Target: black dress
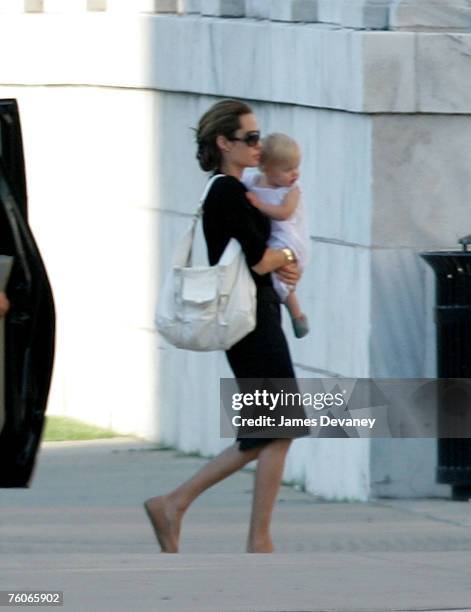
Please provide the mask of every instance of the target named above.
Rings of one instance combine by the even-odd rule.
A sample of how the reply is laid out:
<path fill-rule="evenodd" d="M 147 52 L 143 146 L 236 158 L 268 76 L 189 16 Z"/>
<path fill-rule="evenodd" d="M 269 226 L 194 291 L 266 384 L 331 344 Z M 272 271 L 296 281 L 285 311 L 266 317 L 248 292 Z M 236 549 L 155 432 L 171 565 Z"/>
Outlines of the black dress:
<path fill-rule="evenodd" d="M 272 285 L 271 274 L 259 275 L 250 270 L 257 288 L 257 327 L 225 353 L 241 391 L 246 391 L 244 379 L 271 379 L 276 378 L 291 379 L 288 391 L 293 392 L 298 391 L 293 367 L 287 342 L 281 326 L 280 300 Z M 267 247 L 267 242 L 270 235 L 270 220 L 249 203 L 245 195 L 248 189 L 238 180 L 230 175 L 216 180 L 207 196 L 203 209 L 203 228 L 207 246 L 209 263 L 214 266 L 219 260 L 231 237 L 236 238 L 240 243 L 250 269 L 261 260 Z M 240 451 L 271 442 L 274 438 L 238 437 Z M 306 435 L 309 431 L 299 429 L 292 437 Z"/>

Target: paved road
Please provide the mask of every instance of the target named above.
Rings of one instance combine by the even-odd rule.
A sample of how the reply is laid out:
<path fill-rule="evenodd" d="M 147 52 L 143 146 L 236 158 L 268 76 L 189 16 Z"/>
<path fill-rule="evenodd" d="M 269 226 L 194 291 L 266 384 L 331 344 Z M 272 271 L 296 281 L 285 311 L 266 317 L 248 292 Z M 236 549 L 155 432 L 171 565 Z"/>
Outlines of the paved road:
<path fill-rule="evenodd" d="M 44 445 L 31 490 L 2 490 L 0 497 L 0 589 L 63 590 L 66 610 L 132 611 L 297 611 L 337 610 L 344 611 L 471 609 L 471 503 L 442 500 L 402 500 L 367 503 L 328 503 L 288 487 L 282 487 L 275 511 L 273 533 L 279 555 L 248 555 L 243 553 L 250 508 L 252 473 L 240 472 L 199 497 L 185 517 L 181 555 L 161 555 L 140 503 L 151 495 L 163 492 L 195 471 L 205 461 L 170 451 L 157 451 L 150 444 L 124 439 L 77 443 L 50 443 Z"/>

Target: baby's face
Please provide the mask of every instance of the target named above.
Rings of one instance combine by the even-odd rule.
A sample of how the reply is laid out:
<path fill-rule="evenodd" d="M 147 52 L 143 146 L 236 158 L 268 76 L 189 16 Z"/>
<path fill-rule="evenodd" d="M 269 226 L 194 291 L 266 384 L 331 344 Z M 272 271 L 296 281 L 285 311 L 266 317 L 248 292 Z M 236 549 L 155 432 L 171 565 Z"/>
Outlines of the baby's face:
<path fill-rule="evenodd" d="M 272 164 L 264 166 L 264 172 L 268 182 L 275 187 L 292 187 L 299 178 L 300 174 L 299 168 L 300 164 L 300 158 L 296 157 L 288 162 L 281 164 Z"/>

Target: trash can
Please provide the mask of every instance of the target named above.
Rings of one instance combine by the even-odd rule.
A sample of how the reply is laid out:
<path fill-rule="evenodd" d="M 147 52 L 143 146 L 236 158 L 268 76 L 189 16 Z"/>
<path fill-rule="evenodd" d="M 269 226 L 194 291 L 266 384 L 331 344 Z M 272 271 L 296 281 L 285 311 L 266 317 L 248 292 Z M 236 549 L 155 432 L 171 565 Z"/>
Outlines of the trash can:
<path fill-rule="evenodd" d="M 436 296 L 435 317 L 437 333 L 437 378 L 471 378 L 471 253 L 467 250 L 471 242 L 471 234 L 459 240 L 463 251 L 443 251 L 422 253 L 421 257 L 433 268 L 436 278 Z M 471 496 L 471 439 L 438 438 L 438 457 L 437 482 L 452 485 L 452 499 L 457 500 L 468 500 Z"/>

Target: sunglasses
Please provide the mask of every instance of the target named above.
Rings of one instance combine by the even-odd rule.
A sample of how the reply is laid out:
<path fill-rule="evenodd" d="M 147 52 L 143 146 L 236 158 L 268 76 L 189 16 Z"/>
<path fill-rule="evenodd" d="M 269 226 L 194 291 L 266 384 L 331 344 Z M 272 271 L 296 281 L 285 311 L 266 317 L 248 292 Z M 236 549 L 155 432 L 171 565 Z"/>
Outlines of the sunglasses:
<path fill-rule="evenodd" d="M 239 141 L 244 143 L 250 147 L 255 147 L 259 142 L 261 138 L 261 135 L 259 131 L 251 131 L 246 133 L 244 137 L 240 138 L 236 137 L 231 137 L 227 140 L 234 141 Z"/>

